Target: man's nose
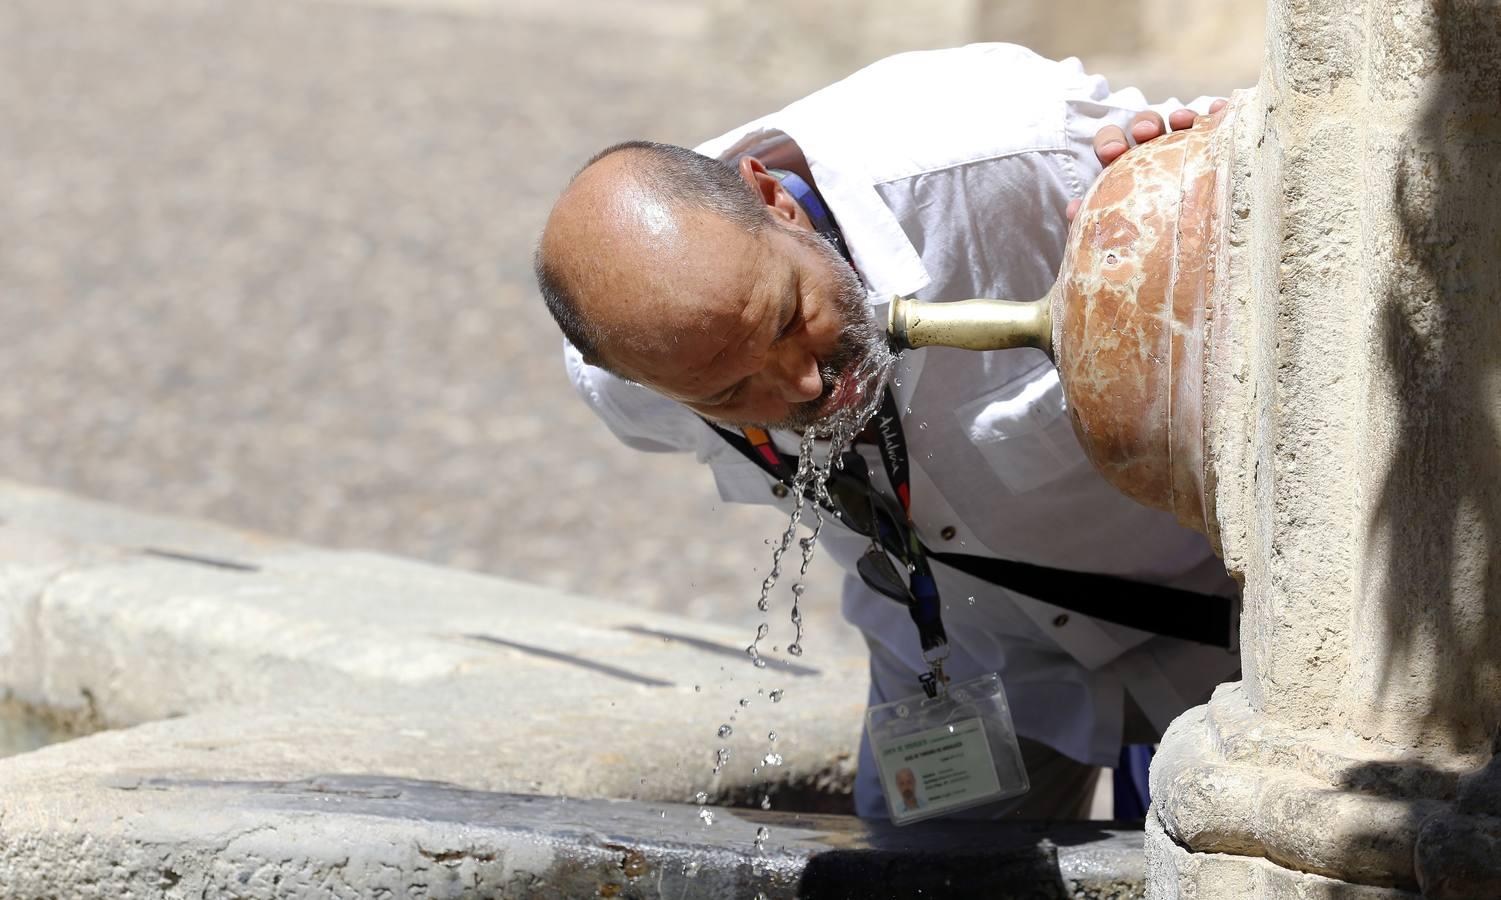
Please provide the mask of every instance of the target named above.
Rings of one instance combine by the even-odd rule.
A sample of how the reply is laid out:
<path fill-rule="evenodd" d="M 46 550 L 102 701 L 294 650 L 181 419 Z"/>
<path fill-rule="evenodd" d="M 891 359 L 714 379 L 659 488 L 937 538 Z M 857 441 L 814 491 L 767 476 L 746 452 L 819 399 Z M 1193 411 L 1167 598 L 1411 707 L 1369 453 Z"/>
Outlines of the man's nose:
<path fill-rule="evenodd" d="M 778 385 L 783 400 L 790 403 L 806 402 L 818 399 L 823 394 L 823 385 L 817 358 L 812 354 L 800 349 L 788 348 L 779 357 Z"/>

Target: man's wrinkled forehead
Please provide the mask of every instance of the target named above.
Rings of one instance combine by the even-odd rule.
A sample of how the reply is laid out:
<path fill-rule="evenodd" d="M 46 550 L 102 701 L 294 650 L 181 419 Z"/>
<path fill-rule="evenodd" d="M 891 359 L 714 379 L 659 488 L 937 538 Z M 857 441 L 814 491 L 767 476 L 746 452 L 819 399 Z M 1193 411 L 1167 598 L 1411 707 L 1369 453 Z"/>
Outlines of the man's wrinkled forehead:
<path fill-rule="evenodd" d="M 601 348 L 604 355 L 635 379 L 660 389 L 677 399 L 688 399 L 710 393 L 703 390 L 716 376 L 715 367 L 755 330 L 753 298 L 765 288 L 772 262 L 770 250 L 762 239 L 742 232 L 708 237 L 703 245 L 704 258 L 662 269 L 648 297 L 619 296 L 613 309 L 605 312 L 613 338 Z"/>

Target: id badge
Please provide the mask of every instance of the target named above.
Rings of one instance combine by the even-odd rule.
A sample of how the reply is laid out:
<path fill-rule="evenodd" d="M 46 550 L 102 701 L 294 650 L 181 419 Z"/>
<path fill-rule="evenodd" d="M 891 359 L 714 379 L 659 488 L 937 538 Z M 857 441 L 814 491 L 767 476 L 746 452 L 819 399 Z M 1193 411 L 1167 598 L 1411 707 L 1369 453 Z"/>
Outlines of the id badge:
<path fill-rule="evenodd" d="M 952 685 L 932 698 L 921 695 L 869 708 L 865 720 L 891 820 L 899 826 L 1020 795 L 1030 788 L 1001 680 L 993 673 Z"/>

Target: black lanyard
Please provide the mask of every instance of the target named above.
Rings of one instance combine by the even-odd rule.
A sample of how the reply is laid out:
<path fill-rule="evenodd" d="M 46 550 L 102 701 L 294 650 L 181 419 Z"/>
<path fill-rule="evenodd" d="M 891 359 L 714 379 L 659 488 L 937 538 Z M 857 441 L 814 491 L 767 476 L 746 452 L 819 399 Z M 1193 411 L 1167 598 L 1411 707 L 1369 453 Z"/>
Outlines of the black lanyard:
<path fill-rule="evenodd" d="M 947 644 L 941 613 L 941 598 L 929 561 L 930 552 L 920 540 L 911 519 L 910 467 L 905 436 L 894 397 L 888 386 L 872 423 L 884 468 L 900 505 L 900 521 L 894 516 L 872 515 L 871 530 L 872 549 L 876 554 L 891 550 L 905 565 L 906 590 L 901 592 L 915 626 L 925 655 L 940 653 Z M 800 461 L 779 452 L 764 429 L 744 428 L 738 433 L 704 419 L 706 423 L 746 457 L 791 490 L 796 489 L 792 479 Z M 819 503 L 838 520 L 845 521 L 845 513 L 818 497 L 810 484 L 803 491 L 807 500 Z M 875 495 L 876 490 L 867 477 L 862 489 Z"/>

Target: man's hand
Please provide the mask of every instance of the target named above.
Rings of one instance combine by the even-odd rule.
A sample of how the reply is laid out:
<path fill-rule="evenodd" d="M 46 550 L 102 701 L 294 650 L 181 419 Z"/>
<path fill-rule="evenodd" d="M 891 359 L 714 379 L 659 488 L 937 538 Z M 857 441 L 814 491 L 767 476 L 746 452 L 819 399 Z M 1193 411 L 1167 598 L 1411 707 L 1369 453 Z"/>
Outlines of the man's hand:
<path fill-rule="evenodd" d="M 1161 116 L 1154 111 L 1144 110 L 1134 116 L 1129 126 L 1130 140 L 1129 144 L 1126 131 L 1115 125 L 1107 125 L 1098 132 L 1093 141 L 1093 148 L 1102 166 L 1109 166 L 1132 146 L 1142 144 L 1168 133 Z M 1182 108 L 1169 113 L 1167 124 L 1174 132 L 1192 127 L 1198 115 L 1193 110 Z M 1067 220 L 1072 221 L 1082 201 L 1072 199 L 1066 209 Z M 1220 99 L 1213 102 L 1209 109 L 1211 115 L 1226 106 L 1226 100 Z"/>

